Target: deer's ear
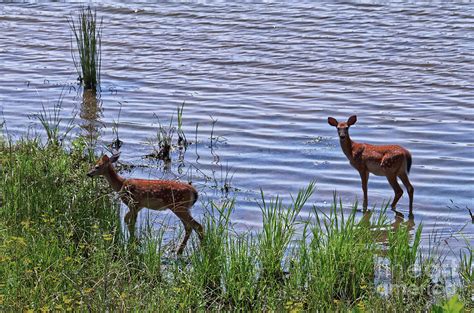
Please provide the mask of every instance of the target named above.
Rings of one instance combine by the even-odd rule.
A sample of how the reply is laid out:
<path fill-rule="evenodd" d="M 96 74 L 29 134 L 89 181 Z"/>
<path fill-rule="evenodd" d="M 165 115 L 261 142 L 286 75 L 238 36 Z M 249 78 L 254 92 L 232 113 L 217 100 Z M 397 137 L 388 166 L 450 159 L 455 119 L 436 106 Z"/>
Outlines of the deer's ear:
<path fill-rule="evenodd" d="M 114 153 L 110 158 L 110 163 L 114 163 L 115 162 L 119 159 L 120 155 L 120 153 Z"/>
<path fill-rule="evenodd" d="M 357 119 L 357 117 L 358 116 L 354 115 L 350 117 L 349 118 L 347 122 L 348 126 L 350 126 L 356 123 Z"/>
<path fill-rule="evenodd" d="M 109 162 L 109 157 L 108 156 L 104 154 L 102 157 L 102 161 L 105 162 Z"/>
<path fill-rule="evenodd" d="M 337 127 L 338 123 L 336 119 L 332 117 L 328 117 L 328 124 L 332 126 Z"/>

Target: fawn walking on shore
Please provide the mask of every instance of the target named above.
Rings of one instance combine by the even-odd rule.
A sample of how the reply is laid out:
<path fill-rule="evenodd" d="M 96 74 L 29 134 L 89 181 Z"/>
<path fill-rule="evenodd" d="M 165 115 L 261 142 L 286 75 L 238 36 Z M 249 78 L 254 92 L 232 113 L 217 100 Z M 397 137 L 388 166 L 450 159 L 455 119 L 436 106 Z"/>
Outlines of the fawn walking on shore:
<path fill-rule="evenodd" d="M 177 250 L 177 254 L 182 254 L 188 240 L 194 229 L 197 233 L 201 242 L 204 234 L 204 228 L 190 215 L 190 209 L 197 200 L 198 194 L 196 190 L 192 185 L 182 182 L 166 180 L 126 179 L 117 174 L 112 164 L 118 160 L 120 154 L 113 154 L 110 158 L 105 154 L 98 160 L 93 168 L 86 174 L 90 177 L 101 175 L 105 177 L 114 191 L 118 192 L 122 201 L 128 206 L 129 210 L 124 219 L 128 227 L 131 237 L 133 237 L 135 232 L 135 225 L 138 213 L 144 207 L 155 210 L 164 210 L 169 209 L 180 219 L 184 226 L 185 232 L 184 238 Z"/>
<path fill-rule="evenodd" d="M 336 127 L 339 135 L 341 147 L 343 151 L 350 163 L 360 174 L 364 196 L 363 207 L 366 210 L 368 201 L 367 190 L 368 177 L 369 179 L 369 172 L 379 176 L 385 176 L 393 189 L 395 194 L 393 201 L 391 205 L 392 210 L 396 211 L 396 205 L 403 193 L 403 191 L 397 181 L 398 176 L 405 186 L 409 195 L 409 214 L 413 215 L 413 201 L 414 189 L 409 180 L 408 175 L 412 162 L 412 158 L 410 152 L 406 149 L 398 145 L 372 145 L 364 143 L 357 143 L 351 140 L 349 133 L 349 127 L 357 122 L 357 118 L 354 114 L 345 122 L 339 122 L 333 117 L 328 118 L 329 125 Z"/>

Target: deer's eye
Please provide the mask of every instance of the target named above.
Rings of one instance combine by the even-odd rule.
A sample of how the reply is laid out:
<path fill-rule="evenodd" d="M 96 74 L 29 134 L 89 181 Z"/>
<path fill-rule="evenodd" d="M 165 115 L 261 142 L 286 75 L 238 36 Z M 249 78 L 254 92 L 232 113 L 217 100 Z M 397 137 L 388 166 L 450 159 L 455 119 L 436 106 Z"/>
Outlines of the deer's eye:
<path fill-rule="evenodd" d="M 95 169 L 99 169 L 99 166 L 97 165 L 96 164 Z"/>

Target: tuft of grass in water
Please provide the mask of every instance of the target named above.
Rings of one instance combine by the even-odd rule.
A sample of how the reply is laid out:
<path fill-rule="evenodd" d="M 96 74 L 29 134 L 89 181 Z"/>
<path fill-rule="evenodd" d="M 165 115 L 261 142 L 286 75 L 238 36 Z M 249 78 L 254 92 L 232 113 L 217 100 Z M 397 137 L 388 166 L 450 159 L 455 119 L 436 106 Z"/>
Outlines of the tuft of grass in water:
<path fill-rule="evenodd" d="M 94 11 L 89 7 L 80 10 L 76 20 L 73 16 L 67 20 L 75 39 L 80 67 L 79 66 L 72 48 L 71 52 L 76 69 L 79 76 L 79 80 L 83 85 L 85 89 L 91 89 L 95 91 L 100 84 L 101 58 L 102 21 L 102 19 L 98 23 L 96 11 Z"/>
<path fill-rule="evenodd" d="M 177 126 L 174 125 L 174 115 L 172 115 L 168 125 L 164 125 L 158 120 L 158 128 L 156 138 L 150 140 L 154 151 L 145 157 L 161 160 L 167 163 L 172 161 L 171 154 L 174 149 L 179 149 L 180 151 L 179 161 L 184 163 L 184 153 L 189 143 L 186 138 L 183 128 L 183 121 L 184 101 L 182 105 L 177 107 Z M 174 135 L 177 134 L 178 138 L 176 143 L 174 143 Z"/>
<path fill-rule="evenodd" d="M 173 125 L 173 117 L 172 115 L 168 126 L 163 126 L 158 118 L 158 129 L 156 134 L 156 138 L 150 139 L 150 143 L 153 147 L 154 151 L 145 157 L 161 160 L 166 163 L 171 162 L 171 153 L 173 146 L 173 139 L 176 129 Z"/>

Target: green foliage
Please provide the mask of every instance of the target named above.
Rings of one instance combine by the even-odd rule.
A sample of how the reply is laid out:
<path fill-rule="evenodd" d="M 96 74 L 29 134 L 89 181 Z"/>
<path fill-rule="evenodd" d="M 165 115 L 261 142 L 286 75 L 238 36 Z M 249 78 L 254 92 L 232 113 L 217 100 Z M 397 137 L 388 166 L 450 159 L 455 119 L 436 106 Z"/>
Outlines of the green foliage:
<path fill-rule="evenodd" d="M 63 119 L 60 116 L 62 105 L 63 94 L 61 94 L 56 105 L 52 108 L 47 110 L 43 105 L 42 107 L 42 111 L 34 117 L 38 119 L 47 135 L 48 144 L 52 145 L 61 146 L 63 145 L 65 140 L 72 129 L 74 128 L 73 119 L 67 124 L 65 129 L 61 129 L 61 124 L 63 123 Z"/>
<path fill-rule="evenodd" d="M 416 229 L 415 237 L 411 245 L 411 234 L 406 226 L 402 226 L 393 232 L 390 232 L 388 237 L 389 241 L 388 257 L 390 261 L 392 273 L 396 282 L 405 280 L 409 277 L 414 275 L 414 268 L 416 261 L 421 238 L 422 227 L 421 225 Z"/>
<path fill-rule="evenodd" d="M 472 244 L 469 242 L 467 242 L 467 248 L 460 252 L 460 263 L 459 274 L 461 283 L 460 287 L 458 291 L 465 302 L 469 307 L 474 308 L 474 254 L 472 248 Z"/>
<path fill-rule="evenodd" d="M 408 309 L 414 309 L 427 306 L 432 299 L 430 294 L 436 291 L 437 284 L 432 279 L 430 274 L 434 261 L 430 258 L 424 258 L 419 250 L 422 230 L 422 226 L 420 224 L 415 232 L 413 240 L 410 230 L 404 225 L 389 233 L 388 240 L 389 247 L 387 256 L 390 262 L 390 266 L 392 279 L 392 286 L 391 295 L 399 303 L 405 303 L 404 307 Z"/>
<path fill-rule="evenodd" d="M 310 275 L 309 284 L 309 297 L 310 307 L 316 309 L 320 308 L 326 299 L 332 299 L 336 304 L 340 302 L 352 304 L 357 300 L 364 297 L 369 291 L 374 289 L 373 285 L 375 266 L 375 255 L 377 244 L 369 227 L 357 225 L 355 218 L 355 207 L 348 216 L 344 215 L 341 203 L 338 209 L 336 200 L 330 214 L 325 220 L 316 215 L 316 225 L 311 228 L 313 237 L 310 243 L 309 258 L 308 266 Z M 373 227 L 382 227 L 380 219 Z M 330 301 L 329 306 L 334 305 Z"/>
<path fill-rule="evenodd" d="M 464 305 L 460 300 L 458 295 L 455 295 L 452 297 L 441 306 L 436 306 L 436 305 L 432 307 L 432 311 L 435 313 L 459 313 L 464 312 Z"/>
<path fill-rule="evenodd" d="M 348 213 L 335 201 L 328 215 L 316 210 L 310 220 L 301 220 L 297 217 L 315 190 L 312 182 L 287 204 L 278 197 L 267 199 L 262 191 L 260 206 L 263 218 L 262 230 L 238 234 L 232 229 L 231 216 L 236 207 L 234 200 L 203 203 L 207 211 L 204 218 L 205 234 L 203 244 L 188 248 L 186 257 L 178 258 L 166 249 L 164 229 L 146 228 L 137 241 L 127 242 L 122 234 L 122 227 L 117 205 L 110 195 L 110 190 L 103 180 L 87 178 L 85 174 L 94 158 L 84 139 L 76 138 L 67 150 L 53 140 L 43 145 L 38 139 L 20 141 L 14 144 L 5 141 L 0 147 L 0 195 L 0 311 L 156 311 L 160 312 L 209 311 L 398 311 L 407 309 L 415 311 L 458 312 L 469 307 L 468 292 L 472 285 L 472 250 L 461 257 L 460 275 L 463 285 L 457 290 L 461 296 L 446 301 L 443 297 L 431 298 L 421 292 L 414 296 L 403 296 L 396 292 L 380 293 L 374 285 L 378 259 L 383 258 L 389 263 L 394 283 L 425 290 L 429 281 L 429 271 L 423 269 L 426 263 L 419 251 L 421 227 L 413 234 L 404 226 L 395 231 L 387 227 L 385 210 L 372 221 L 358 222 L 355 208 Z M 381 246 L 375 233 L 386 228 L 389 240 Z M 415 265 L 422 268 L 419 273 L 412 270 Z"/>
<path fill-rule="evenodd" d="M 177 122 L 178 146 L 186 148 L 188 144 L 183 128 L 183 114 L 185 102 L 183 102 L 182 105 L 177 107 Z"/>
<path fill-rule="evenodd" d="M 227 200 L 220 204 L 210 202 L 210 207 L 204 223 L 205 232 L 202 247 L 192 257 L 195 284 L 203 294 L 204 298 L 214 299 L 221 296 L 222 292 L 221 278 L 223 273 L 224 265 L 226 261 L 225 251 L 226 241 L 228 237 L 228 233 L 230 220 L 230 215 L 234 208 L 234 201 Z"/>
<path fill-rule="evenodd" d="M 262 212 L 263 220 L 263 229 L 259 236 L 259 259 L 262 270 L 262 279 L 269 284 L 277 283 L 283 279 L 282 261 L 295 232 L 295 225 L 297 216 L 314 191 L 315 185 L 312 181 L 307 188 L 300 191 L 290 206 L 284 206 L 280 198 L 271 199 L 267 204 L 263 191 L 261 191 L 261 201 L 260 208 Z"/>
<path fill-rule="evenodd" d="M 58 145 L 50 143 L 44 146 L 37 140 L 32 141 L 24 141 L 1 148 L 1 156 L 3 162 L 0 189 L 4 199 L 0 212 L 1 228 L 3 232 L 0 238 L 0 254 L 2 258 L 0 265 L 0 276 L 5 278 L 1 293 L 9 310 L 21 311 L 29 308 L 47 306 L 75 307 L 79 302 L 85 305 L 89 292 L 84 291 L 93 288 L 101 289 L 99 277 L 107 273 L 107 264 L 103 262 L 113 254 L 119 253 L 122 241 L 116 214 L 116 207 L 98 184 L 84 175 L 89 165 L 82 159 L 84 153 L 72 149 L 69 153 Z"/>
<path fill-rule="evenodd" d="M 172 115 L 168 125 L 165 125 L 161 123 L 159 118 L 157 116 L 158 122 L 158 129 L 156 135 L 156 137 L 149 140 L 150 143 L 153 147 L 153 153 L 149 154 L 147 157 L 155 158 L 163 161 L 168 164 L 171 160 L 171 153 L 177 149 L 180 151 L 179 159 L 182 163 L 184 157 L 184 153 L 187 148 L 188 144 L 185 133 L 183 129 L 183 115 L 185 103 L 183 101 L 182 105 L 177 107 L 177 126 L 174 125 L 174 115 Z M 176 144 L 174 141 L 174 136 L 176 132 L 178 138 Z"/>

